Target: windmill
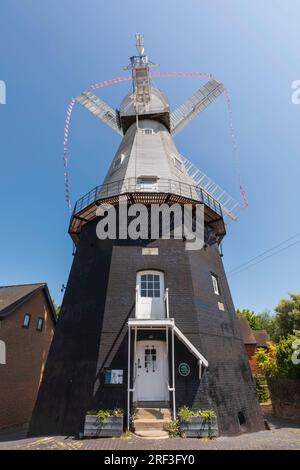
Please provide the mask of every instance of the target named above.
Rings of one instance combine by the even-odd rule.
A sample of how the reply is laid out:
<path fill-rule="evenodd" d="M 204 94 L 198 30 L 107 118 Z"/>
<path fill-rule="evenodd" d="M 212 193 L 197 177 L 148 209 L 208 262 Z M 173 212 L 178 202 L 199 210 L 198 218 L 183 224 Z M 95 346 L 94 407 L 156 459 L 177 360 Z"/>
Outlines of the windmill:
<path fill-rule="evenodd" d="M 168 125 L 172 138 L 176 135 L 212 103 L 224 90 L 223 84 L 211 78 L 208 82 L 199 89 L 175 110 L 169 113 L 169 120 Z M 133 90 L 132 95 L 135 100 L 136 115 L 140 114 L 144 116 L 151 113 L 144 111 L 150 110 L 149 105 L 151 93 L 151 85 L 149 75 L 149 69 L 157 65 L 148 61 L 148 57 L 144 55 L 144 37 L 140 34 L 136 34 L 136 45 L 139 55 L 131 58 L 131 65 L 124 68 L 133 72 Z M 195 186 L 202 188 L 205 193 L 210 196 L 219 203 L 225 217 L 232 220 L 237 220 L 236 212 L 239 210 L 241 205 L 231 196 L 185 157 L 181 156 L 183 162 L 189 175 L 193 180 Z M 83 106 L 116 132 L 123 137 L 124 133 L 127 129 L 126 124 L 123 128 L 119 110 L 114 110 L 102 100 L 91 92 L 87 90 L 77 97 L 75 100 Z M 128 112 L 128 108 L 123 110 L 123 118 Z"/>
<path fill-rule="evenodd" d="M 124 412 L 124 426 L 129 428 L 131 416 L 135 408 L 134 430 L 140 435 L 147 436 L 147 432 L 161 429 L 171 417 L 176 418 L 178 407 L 187 406 L 193 409 L 208 408 L 216 411 L 219 434 L 232 434 L 263 429 L 263 421 L 219 250 L 220 243 L 225 234 L 224 216 L 235 221 L 237 204 L 227 193 L 179 153 L 172 138 L 220 95 L 225 87 L 212 78 L 174 111 L 170 111 L 167 97 L 161 90 L 152 86 L 148 70 L 154 66 L 144 53 L 143 35 L 136 34 L 137 55 L 130 58 L 133 88 L 124 98 L 118 111 L 113 109 L 88 90 L 75 99 L 123 138 L 102 184 L 94 188 L 76 202 L 71 218 L 69 232 L 77 247 L 65 292 L 60 316 L 30 427 L 30 434 L 76 434 L 82 431 L 87 409 L 122 408 Z M 101 240 L 96 236 L 99 219 L 97 208 L 104 204 L 117 208 L 120 198 L 131 207 L 136 203 L 143 204 L 149 210 L 158 205 L 202 205 L 204 210 L 204 248 L 190 253 L 181 239 L 128 239 L 123 237 Z"/>

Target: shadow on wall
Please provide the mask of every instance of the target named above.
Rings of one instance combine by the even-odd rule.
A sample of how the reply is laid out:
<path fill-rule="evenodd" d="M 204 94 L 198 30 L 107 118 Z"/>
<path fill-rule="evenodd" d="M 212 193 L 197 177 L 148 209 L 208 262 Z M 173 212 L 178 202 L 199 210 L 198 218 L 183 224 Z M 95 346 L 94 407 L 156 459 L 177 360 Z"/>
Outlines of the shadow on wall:
<path fill-rule="evenodd" d="M 115 366 L 118 370 L 120 367 L 120 363 L 124 363 L 125 368 L 127 364 L 127 330 L 126 326 L 129 319 L 135 307 L 135 303 L 133 303 L 121 326 L 119 330 L 116 334 L 115 338 L 110 347 L 107 353 L 101 363 L 97 368 L 97 371 L 95 381 L 94 390 L 93 405 L 99 408 L 101 401 L 101 384 L 103 381 L 104 373 L 104 369 L 107 364 L 110 364 L 111 367 Z M 113 409 L 117 406 L 111 394 L 110 396 L 108 402 L 113 403 Z M 113 356 L 112 358 L 113 351 L 116 351 Z M 122 378 L 125 380 L 125 377 Z"/>

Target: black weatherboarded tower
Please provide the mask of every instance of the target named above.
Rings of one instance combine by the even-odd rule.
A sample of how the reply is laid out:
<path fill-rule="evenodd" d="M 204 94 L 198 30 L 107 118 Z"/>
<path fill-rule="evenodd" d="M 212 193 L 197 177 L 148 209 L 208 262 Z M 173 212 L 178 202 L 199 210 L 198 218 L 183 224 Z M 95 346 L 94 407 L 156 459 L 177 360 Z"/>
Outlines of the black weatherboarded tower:
<path fill-rule="evenodd" d="M 213 197 L 218 187 L 179 154 L 172 137 L 205 108 L 223 91 L 223 84 L 211 79 L 174 112 L 170 112 L 167 98 L 160 90 L 151 86 L 149 72 L 151 65 L 144 54 L 143 37 L 137 34 L 138 56 L 131 58 L 133 87 L 121 104 L 117 113 L 90 92 L 82 93 L 77 100 L 122 136 L 122 141 L 102 185 L 89 192 L 76 203 L 70 223 L 70 235 L 77 246 L 56 330 L 29 430 L 30 435 L 77 434 L 82 431 L 86 410 L 103 408 L 123 408 L 125 413 L 124 427 L 129 424 L 129 417 L 135 407 L 169 408 L 174 417 L 179 406 L 186 405 L 194 409 L 209 408 L 216 411 L 220 434 L 235 434 L 263 429 L 263 421 L 219 250 L 219 245 L 225 234 L 224 216 L 234 217 L 229 205 L 220 197 Z M 129 239 L 121 238 L 100 240 L 95 233 L 99 219 L 95 211 L 100 204 L 118 205 L 119 197 L 129 205 L 144 203 L 148 209 L 157 204 L 201 205 L 204 209 L 204 248 L 195 251 L 187 250 L 184 239 Z"/>

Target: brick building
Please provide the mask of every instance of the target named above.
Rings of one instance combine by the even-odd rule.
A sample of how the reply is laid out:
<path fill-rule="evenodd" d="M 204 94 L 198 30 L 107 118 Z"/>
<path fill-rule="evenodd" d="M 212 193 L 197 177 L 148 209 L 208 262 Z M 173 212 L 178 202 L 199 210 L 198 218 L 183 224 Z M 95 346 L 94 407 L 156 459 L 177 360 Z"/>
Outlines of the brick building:
<path fill-rule="evenodd" d="M 246 350 L 251 370 L 254 375 L 261 372 L 254 356 L 256 352 L 257 348 L 268 348 L 268 342 L 271 340 L 266 330 L 252 330 L 247 319 L 243 314 L 238 316 L 242 336 Z"/>
<path fill-rule="evenodd" d="M 49 291 L 46 283 L 8 286 L 0 287 L 0 429 L 22 424 L 29 422 L 35 402 L 49 349 L 52 339 L 56 322 L 56 315 Z"/>

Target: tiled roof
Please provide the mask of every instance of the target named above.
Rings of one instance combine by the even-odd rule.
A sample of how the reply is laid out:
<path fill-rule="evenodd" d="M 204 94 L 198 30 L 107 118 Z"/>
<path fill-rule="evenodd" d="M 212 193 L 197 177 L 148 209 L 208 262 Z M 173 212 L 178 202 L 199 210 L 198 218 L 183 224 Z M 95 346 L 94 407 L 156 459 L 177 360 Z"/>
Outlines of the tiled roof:
<path fill-rule="evenodd" d="M 270 341 L 270 337 L 266 330 L 254 330 L 253 333 L 256 340 L 257 346 L 258 347 L 268 347 L 268 344 L 266 344 Z"/>
<path fill-rule="evenodd" d="M 244 344 L 256 344 L 256 339 L 254 335 L 254 331 L 251 329 L 247 319 L 244 315 L 238 315 L 239 322 L 241 331 L 242 337 Z"/>
<path fill-rule="evenodd" d="M 46 283 L 35 283 L 33 284 L 14 285 L 8 286 L 0 286 L 0 318 L 8 315 L 14 312 L 16 308 L 27 300 L 38 291 L 44 290 L 46 296 L 49 302 L 49 304 L 55 320 L 56 321 L 56 316 L 52 300 L 50 296 L 48 288 Z"/>

